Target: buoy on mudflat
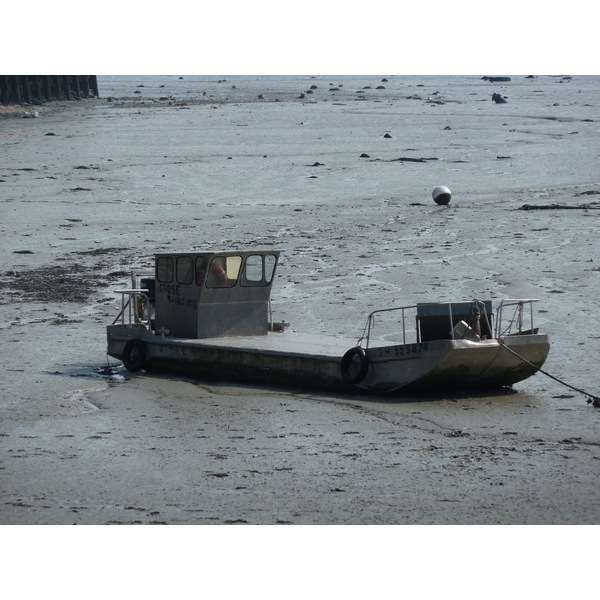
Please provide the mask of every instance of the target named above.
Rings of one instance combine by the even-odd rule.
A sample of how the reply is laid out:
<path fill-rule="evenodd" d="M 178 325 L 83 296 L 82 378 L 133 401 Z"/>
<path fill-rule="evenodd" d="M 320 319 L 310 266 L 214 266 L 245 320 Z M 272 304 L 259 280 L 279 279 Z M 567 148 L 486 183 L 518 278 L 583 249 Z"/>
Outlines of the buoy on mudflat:
<path fill-rule="evenodd" d="M 447 187 L 443 186 L 438 186 L 433 190 L 432 195 L 434 201 L 439 205 L 445 205 L 449 204 L 451 197 L 451 191 Z"/>

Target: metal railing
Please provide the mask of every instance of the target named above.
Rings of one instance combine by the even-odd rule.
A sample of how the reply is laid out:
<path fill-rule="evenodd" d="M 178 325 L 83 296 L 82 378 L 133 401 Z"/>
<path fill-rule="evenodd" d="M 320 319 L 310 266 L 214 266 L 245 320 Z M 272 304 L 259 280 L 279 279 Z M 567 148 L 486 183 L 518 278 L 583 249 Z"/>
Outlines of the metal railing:
<path fill-rule="evenodd" d="M 523 324 L 525 316 L 525 305 L 529 306 L 530 332 L 534 333 L 533 303 L 539 301 L 539 299 L 506 299 L 502 300 L 498 308 L 498 316 L 494 334 L 497 339 L 502 335 L 509 335 L 513 334 L 513 326 L 516 326 L 517 333 L 523 333 Z M 502 330 L 502 326 L 503 308 L 515 307 L 512 317 L 505 330 Z"/>
<path fill-rule="evenodd" d="M 506 335 L 534 332 L 533 315 L 533 303 L 540 299 L 507 299 L 501 301 L 497 311 L 497 317 L 493 334 L 495 338 Z M 411 310 L 416 311 L 420 308 L 427 307 L 447 307 L 448 311 L 449 330 L 454 340 L 454 328 L 452 304 L 465 304 L 465 302 L 451 302 L 447 303 L 421 303 L 414 305 L 375 310 L 369 314 L 363 333 L 357 345 L 361 344 L 366 339 L 366 349 L 369 345 L 372 331 L 375 324 L 375 316 L 384 313 L 401 312 L 400 321 L 402 329 L 402 343 L 406 345 L 407 328 L 406 321 L 406 311 Z M 515 307 L 515 311 L 505 330 L 502 329 L 503 308 Z M 421 342 L 420 319 L 424 316 L 415 314 L 415 327 L 412 331 L 415 335 L 417 344 Z M 525 306 L 529 306 L 530 332 L 523 332 L 523 325 L 525 314 Z M 489 321 L 484 309 L 481 318 Z M 513 332 L 514 327 L 517 331 Z"/>
<path fill-rule="evenodd" d="M 376 310 L 370 313 L 367 320 L 363 334 L 359 341 L 359 346 L 363 339 L 366 339 L 366 348 L 369 347 L 371 332 L 375 324 L 375 315 L 383 313 L 388 313 L 396 311 L 401 311 L 402 334 L 403 344 L 406 344 L 406 324 L 405 311 L 411 309 L 417 309 L 416 304 L 411 306 L 397 307 L 393 308 Z M 418 336 L 418 329 L 417 331 L 417 338 Z"/>
<path fill-rule="evenodd" d="M 151 330 L 151 322 L 152 318 L 151 311 L 151 304 L 148 296 L 149 290 L 145 289 L 127 289 L 123 290 L 116 290 L 116 293 L 121 293 L 121 310 L 113 322 L 113 326 L 119 322 L 124 327 L 134 327 L 142 325 L 146 329 Z M 125 320 L 126 314 L 128 315 L 128 321 Z"/>

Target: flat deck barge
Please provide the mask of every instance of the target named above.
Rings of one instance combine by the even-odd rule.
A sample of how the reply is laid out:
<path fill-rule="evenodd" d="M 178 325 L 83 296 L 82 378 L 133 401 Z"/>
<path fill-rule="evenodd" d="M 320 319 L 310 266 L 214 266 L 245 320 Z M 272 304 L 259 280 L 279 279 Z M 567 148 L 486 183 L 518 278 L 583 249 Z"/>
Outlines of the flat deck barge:
<path fill-rule="evenodd" d="M 121 290 L 122 306 L 119 315 L 107 329 L 108 354 L 123 361 L 127 369 L 181 374 L 200 379 L 255 383 L 263 385 L 310 388 L 347 394 L 365 393 L 390 394 L 475 387 L 494 387 L 511 385 L 532 375 L 543 365 L 549 351 L 549 337 L 533 327 L 533 299 L 503 300 L 495 314 L 490 301 L 431 303 L 379 310 L 369 314 L 363 335 L 356 339 L 284 331 L 288 324 L 273 322 L 270 301 L 270 292 L 279 255 L 276 251 L 200 252 L 157 254 L 153 273 L 132 273 L 132 288 Z M 502 327 L 502 312 L 513 311 L 508 327 Z M 526 324 L 525 307 L 530 309 L 530 322 Z M 381 337 L 374 336 L 376 320 Z"/>

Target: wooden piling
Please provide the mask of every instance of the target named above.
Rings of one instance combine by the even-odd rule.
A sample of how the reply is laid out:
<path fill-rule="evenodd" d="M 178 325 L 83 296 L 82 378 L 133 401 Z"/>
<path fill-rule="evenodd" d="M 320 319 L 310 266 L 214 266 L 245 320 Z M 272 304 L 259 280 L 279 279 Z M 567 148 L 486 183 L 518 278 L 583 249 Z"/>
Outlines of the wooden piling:
<path fill-rule="evenodd" d="M 0 75 L 0 102 L 5 105 L 12 104 L 39 104 L 59 100 L 68 100 L 99 97 L 99 92 L 97 80 L 97 76 L 87 75 Z"/>

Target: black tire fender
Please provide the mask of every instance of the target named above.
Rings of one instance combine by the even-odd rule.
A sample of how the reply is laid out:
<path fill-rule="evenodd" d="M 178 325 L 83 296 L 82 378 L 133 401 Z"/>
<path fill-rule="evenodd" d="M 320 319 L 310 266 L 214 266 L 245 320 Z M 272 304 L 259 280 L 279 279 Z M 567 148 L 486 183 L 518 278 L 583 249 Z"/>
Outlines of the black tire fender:
<path fill-rule="evenodd" d="M 357 346 L 348 350 L 341 359 L 340 368 L 342 378 L 344 381 L 354 385 L 363 381 L 367 374 L 369 369 L 369 362 L 364 349 L 359 346 Z M 356 358 L 358 358 L 360 365 L 358 372 L 353 376 L 350 375 L 350 365 Z"/>
<path fill-rule="evenodd" d="M 138 338 L 133 338 L 126 343 L 123 352 L 122 361 L 127 370 L 131 372 L 136 372 L 144 367 L 146 360 L 146 347 L 143 341 Z"/>

